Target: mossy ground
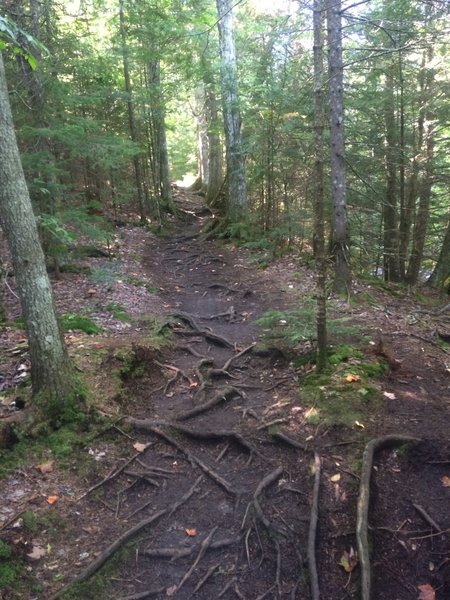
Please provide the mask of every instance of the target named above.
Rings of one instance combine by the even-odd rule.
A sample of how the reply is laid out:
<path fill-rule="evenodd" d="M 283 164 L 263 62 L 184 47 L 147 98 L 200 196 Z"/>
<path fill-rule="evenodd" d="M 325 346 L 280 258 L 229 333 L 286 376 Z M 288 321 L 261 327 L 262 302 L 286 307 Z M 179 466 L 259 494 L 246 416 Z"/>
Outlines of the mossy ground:
<path fill-rule="evenodd" d="M 303 401 L 309 408 L 306 414 L 307 421 L 311 424 L 339 425 L 349 427 L 365 427 L 364 423 L 373 419 L 382 407 L 382 398 L 381 393 L 372 380 L 382 376 L 386 371 L 386 365 L 383 361 L 369 359 L 359 350 L 351 346 L 344 345 L 332 350 L 329 356 L 329 367 L 326 373 L 320 374 L 313 372 L 305 376 L 300 383 L 300 393 Z"/>

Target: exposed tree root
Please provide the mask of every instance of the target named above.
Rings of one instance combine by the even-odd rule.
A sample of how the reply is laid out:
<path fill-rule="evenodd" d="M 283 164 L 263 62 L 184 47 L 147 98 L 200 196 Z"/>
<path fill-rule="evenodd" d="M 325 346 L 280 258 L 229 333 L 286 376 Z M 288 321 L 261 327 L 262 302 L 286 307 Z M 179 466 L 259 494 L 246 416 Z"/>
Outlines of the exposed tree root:
<path fill-rule="evenodd" d="M 197 584 L 190 598 L 193 598 L 196 593 L 202 588 L 209 579 L 220 566 L 221 563 L 217 563 L 209 568 L 207 572 L 204 576 Z"/>
<path fill-rule="evenodd" d="M 155 596 L 161 594 L 165 591 L 166 587 L 164 587 L 153 590 L 149 590 L 145 592 L 138 593 L 126 596 L 126 597 L 119 598 L 118 600 L 143 600 L 152 596 Z"/>
<path fill-rule="evenodd" d="M 319 584 L 316 559 L 316 538 L 318 518 L 318 513 L 321 469 L 321 460 L 318 454 L 315 451 L 314 455 L 315 475 L 314 479 L 313 494 L 310 517 L 308 540 L 307 556 L 311 590 L 311 600 L 319 600 L 320 596 Z"/>
<path fill-rule="evenodd" d="M 231 386 L 227 386 L 221 390 L 212 398 L 208 401 L 197 406 L 188 411 L 184 412 L 176 417 L 176 421 L 184 421 L 196 416 L 207 411 L 223 402 L 233 399 L 237 397 L 242 397 L 242 392 Z"/>
<path fill-rule="evenodd" d="M 161 423 L 187 436 L 198 439 L 207 440 L 226 439 L 231 440 L 247 450 L 249 452 L 257 455 L 262 458 L 265 457 L 255 449 L 250 442 L 249 442 L 240 434 L 236 432 L 228 430 L 221 430 L 215 431 L 211 430 L 199 431 L 190 429 L 181 425 L 168 423 Z"/>
<path fill-rule="evenodd" d="M 120 467 L 116 469 L 115 467 L 103 480 L 94 485 L 90 488 L 75 501 L 78 502 L 103 485 L 108 482 L 116 478 L 123 471 L 138 457 L 139 457 L 140 453 L 139 452 L 134 455 Z"/>
<path fill-rule="evenodd" d="M 228 370 L 233 362 L 239 358 L 247 353 L 252 351 L 256 344 L 256 342 L 253 342 L 253 343 L 236 354 L 226 361 L 222 368 L 223 371 L 228 371 Z"/>
<path fill-rule="evenodd" d="M 181 499 L 176 502 L 172 505 L 155 513 L 150 517 L 145 519 L 126 531 L 109 546 L 83 571 L 68 584 L 62 588 L 52 596 L 50 600 L 56 600 L 73 585 L 85 581 L 97 572 L 113 555 L 116 551 L 144 529 L 167 514 L 171 514 L 189 499 L 194 493 L 203 476 L 200 476 L 195 482 L 191 488 L 183 495 Z"/>
<path fill-rule="evenodd" d="M 311 449 L 305 444 L 297 441 L 291 438 L 285 434 L 281 432 L 275 432 L 271 434 L 272 439 L 273 438 L 282 441 L 287 444 L 293 447 L 304 450 L 304 451 L 308 451 Z"/>
<path fill-rule="evenodd" d="M 176 594 L 190 577 L 197 567 L 211 543 L 212 539 L 218 528 L 216 525 L 202 542 L 197 556 L 192 565 L 185 574 L 180 582 L 177 587 Z"/>
<path fill-rule="evenodd" d="M 265 527 L 268 532 L 272 532 L 277 531 L 275 527 L 266 516 L 263 511 L 259 501 L 259 497 L 265 489 L 271 485 L 282 475 L 283 471 L 283 467 L 278 467 L 262 479 L 254 493 L 253 499 L 253 503 L 255 510 L 256 514 Z"/>
<path fill-rule="evenodd" d="M 389 435 L 384 437 L 371 440 L 366 446 L 363 455 L 363 461 L 357 509 L 356 535 L 361 571 L 361 600 L 370 600 L 371 586 L 371 572 L 368 533 L 368 516 L 370 496 L 370 482 L 374 456 L 375 452 L 387 447 L 409 443 L 419 443 L 419 439 L 404 435 Z"/>
<path fill-rule="evenodd" d="M 150 557 L 171 559 L 172 561 L 189 556 L 198 549 L 199 545 L 197 544 L 193 546 L 185 548 L 153 548 L 155 549 L 147 548 L 143 553 L 143 554 Z M 218 540 L 209 544 L 208 549 L 221 549 L 238 543 L 240 538 L 231 538 L 229 539 Z"/>
<path fill-rule="evenodd" d="M 197 466 L 207 475 L 221 487 L 234 496 L 238 496 L 239 492 L 234 489 L 228 481 L 192 454 L 185 448 L 170 436 L 150 421 L 143 421 L 129 417 L 126 421 L 131 425 L 152 433 L 160 437 L 179 450 L 183 454 L 184 454 L 191 464 Z"/>

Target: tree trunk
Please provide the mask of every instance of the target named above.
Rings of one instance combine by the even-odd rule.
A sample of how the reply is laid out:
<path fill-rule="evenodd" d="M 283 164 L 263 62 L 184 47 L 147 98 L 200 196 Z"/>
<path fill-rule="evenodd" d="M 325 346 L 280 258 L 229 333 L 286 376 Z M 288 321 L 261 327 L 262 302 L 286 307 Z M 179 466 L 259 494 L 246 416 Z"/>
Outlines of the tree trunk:
<path fill-rule="evenodd" d="M 139 144 L 139 138 L 137 130 L 131 84 L 129 69 L 129 62 L 123 6 L 123 0 L 121 0 L 119 10 L 121 43 L 122 47 L 122 54 L 125 89 L 127 96 L 127 104 L 130 138 L 135 144 Z M 133 158 L 138 206 L 141 221 L 145 220 L 146 216 L 143 187 L 143 173 L 141 161 L 141 157 L 136 153 Z"/>
<path fill-rule="evenodd" d="M 393 65 L 390 65 L 386 75 L 384 107 L 385 131 L 385 163 L 386 193 L 383 208 L 383 222 L 384 226 L 383 235 L 384 254 L 383 258 L 384 270 L 384 280 L 398 282 L 400 278 L 399 251 L 398 212 L 397 194 L 398 190 L 397 179 L 397 166 L 395 109 Z"/>
<path fill-rule="evenodd" d="M 212 81 L 205 87 L 205 108 L 207 112 L 208 126 L 207 134 L 208 138 L 208 162 L 209 178 L 206 193 L 206 201 L 208 205 L 217 205 L 216 201 L 220 193 L 223 182 L 223 154 L 222 145 L 219 132 L 219 116 L 216 96 L 213 87 Z M 219 204 L 218 208 L 221 208 Z"/>
<path fill-rule="evenodd" d="M 420 268 L 424 250 L 428 223 L 433 181 L 434 167 L 435 125 L 435 116 L 433 106 L 434 73 L 431 65 L 433 57 L 433 50 L 431 46 L 427 51 L 427 63 L 428 67 L 424 92 L 422 96 L 423 107 L 422 126 L 425 141 L 424 172 L 419 186 L 420 194 L 419 205 L 414 230 L 412 247 L 407 271 L 406 280 L 411 284 L 416 284 L 419 278 Z"/>
<path fill-rule="evenodd" d="M 317 274 L 317 335 L 318 339 L 317 358 L 317 371 L 322 373 L 327 363 L 327 334 L 326 311 L 326 271 L 324 213 L 324 138 L 323 134 L 324 128 L 323 76 L 323 0 L 314 0 L 313 11 L 314 43 L 314 83 L 315 105 L 315 156 L 314 179 L 314 202 L 315 212 L 314 235 L 314 246 Z"/>
<path fill-rule="evenodd" d="M 23 172 L 15 135 L 2 57 L 0 53 L 0 211 L 4 233 L 10 249 L 17 286 L 27 330 L 31 364 L 31 373 L 33 393 L 39 402 L 45 416 L 54 425 L 71 419 L 74 415 L 76 395 L 75 380 L 63 339 L 58 326 L 51 287 L 46 269 L 45 260 L 39 240 L 35 218 Z"/>
<path fill-rule="evenodd" d="M 245 175 L 244 156 L 241 137 L 241 122 L 239 106 L 237 73 L 232 10 L 232 0 L 216 0 L 219 20 L 218 19 L 219 41 L 221 60 L 222 99 L 226 147 L 227 176 L 228 188 L 228 217 L 231 221 L 238 222 L 247 213 L 248 205 Z"/>
<path fill-rule="evenodd" d="M 329 92 L 330 116 L 331 169 L 332 189 L 333 215 L 332 245 L 334 262 L 334 275 L 333 290 L 339 294 L 350 293 L 350 260 L 348 222 L 346 198 L 345 140 L 344 133 L 343 82 L 341 0 L 328 0 L 327 9 L 328 44 Z"/>
<path fill-rule="evenodd" d="M 442 290 L 445 288 L 446 293 L 450 293 L 450 218 L 449 221 L 439 257 L 436 264 L 433 272 L 428 281 L 428 284 L 438 289 Z"/>

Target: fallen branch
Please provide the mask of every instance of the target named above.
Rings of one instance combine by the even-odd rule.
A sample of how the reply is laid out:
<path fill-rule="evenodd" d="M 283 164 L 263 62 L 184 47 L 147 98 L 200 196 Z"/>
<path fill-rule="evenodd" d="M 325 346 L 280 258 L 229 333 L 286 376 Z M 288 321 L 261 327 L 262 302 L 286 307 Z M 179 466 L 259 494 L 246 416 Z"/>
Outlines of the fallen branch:
<path fill-rule="evenodd" d="M 185 548 L 158 548 L 152 549 L 148 548 L 142 553 L 147 556 L 157 558 L 167 558 L 173 561 L 179 558 L 183 558 L 188 556 L 198 549 L 198 544 Z M 228 539 L 220 540 L 211 543 L 208 547 L 210 550 L 221 549 L 238 543 L 240 538 L 232 538 Z"/>
<path fill-rule="evenodd" d="M 315 451 L 314 456 L 315 474 L 309 528 L 308 539 L 307 556 L 309 573 L 311 590 L 311 600 L 319 600 L 320 596 L 319 582 L 318 577 L 316 558 L 316 538 L 318 518 L 318 511 L 321 469 L 321 460 L 318 454 Z"/>
<path fill-rule="evenodd" d="M 253 343 L 239 352 L 228 359 L 225 363 L 222 368 L 223 371 L 227 371 L 233 362 L 239 358 L 247 353 L 252 351 L 256 344 L 256 342 L 253 342 Z"/>
<path fill-rule="evenodd" d="M 158 589 L 153 590 L 149 590 L 145 592 L 138 593 L 119 598 L 119 599 L 116 600 L 143 600 L 152 596 L 159 595 L 157 594 L 162 594 L 165 590 L 167 588 L 163 587 Z"/>
<path fill-rule="evenodd" d="M 356 533 L 358 550 L 361 569 L 361 600 L 370 600 L 371 586 L 371 574 L 370 557 L 368 535 L 368 516 L 370 496 L 370 482 L 374 456 L 375 452 L 387 447 L 394 445 L 400 445 L 408 443 L 417 443 L 421 440 L 405 435 L 389 435 L 384 437 L 371 440 L 366 446 L 363 455 L 363 463 L 361 473 L 361 478 L 357 508 L 357 514 Z"/>
<path fill-rule="evenodd" d="M 103 485 L 108 482 L 114 479 L 121 473 L 141 454 L 139 452 L 134 455 L 120 467 L 116 469 L 115 467 L 111 470 L 109 474 L 101 481 L 94 485 L 90 488 L 77 499 L 74 502 L 78 502 Z"/>
<path fill-rule="evenodd" d="M 129 417 L 127 421 L 131 426 L 143 427 L 143 423 L 145 423 L 145 430 L 154 434 L 160 437 L 179 450 L 183 454 L 184 454 L 190 463 L 197 466 L 220 486 L 233 496 L 238 496 L 239 494 L 231 485 L 228 481 L 209 467 L 198 458 L 193 455 L 180 444 L 166 433 L 153 424 Z"/>
<path fill-rule="evenodd" d="M 200 561 L 204 555 L 211 543 L 213 537 L 218 528 L 219 527 L 215 526 L 208 535 L 203 541 L 200 546 L 200 549 L 196 558 L 191 566 L 185 574 L 180 582 L 177 587 L 176 594 L 190 577 L 197 567 Z"/>
<path fill-rule="evenodd" d="M 199 405 L 184 413 L 182 413 L 176 417 L 176 421 L 184 421 L 203 413 L 223 402 L 230 400 L 238 396 L 242 397 L 242 393 L 238 391 L 235 387 L 229 386 L 224 388 L 216 394 L 213 398 L 206 402 Z"/>
<path fill-rule="evenodd" d="M 425 510 L 424 508 L 417 504 L 414 503 L 412 504 L 415 509 L 422 517 L 436 532 L 441 533 L 442 533 L 442 529 L 439 526 Z"/>
<path fill-rule="evenodd" d="M 172 512 L 177 509 L 188 500 L 194 493 L 198 484 L 203 477 L 203 475 L 195 481 L 191 488 L 184 494 L 180 500 L 169 506 L 155 513 L 150 517 L 145 519 L 126 531 L 109 546 L 83 571 L 68 584 L 62 588 L 52 596 L 50 600 L 55 600 L 58 598 L 72 586 L 86 580 L 96 573 L 113 555 L 119 549 L 137 534 L 159 519 L 167 514 Z"/>

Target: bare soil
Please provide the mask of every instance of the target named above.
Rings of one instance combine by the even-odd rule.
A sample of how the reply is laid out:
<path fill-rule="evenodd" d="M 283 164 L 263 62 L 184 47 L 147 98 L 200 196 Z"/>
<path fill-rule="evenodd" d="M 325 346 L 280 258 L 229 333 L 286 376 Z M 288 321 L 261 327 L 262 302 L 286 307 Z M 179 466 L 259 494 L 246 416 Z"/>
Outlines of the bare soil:
<path fill-rule="evenodd" d="M 55 462 L 42 474 L 43 459 L 19 468 L 0 481 L 0 537 L 15 546 L 26 562 L 29 591 L 0 590 L 0 599 L 49 599 L 80 577 L 91 583 L 97 575 L 84 577 L 112 554 L 103 582 L 78 589 L 77 597 L 127 599 L 152 597 L 206 600 L 239 598 L 249 600 L 311 598 L 311 562 L 308 558 L 316 459 L 320 460 L 317 536 L 315 554 L 321 598 L 328 600 L 360 598 L 360 567 L 357 560 L 347 572 L 340 563 L 345 552 L 356 550 L 356 513 L 363 449 L 369 440 L 391 434 L 408 434 L 422 441 L 406 451 L 391 447 L 376 454 L 372 475 L 369 518 L 373 600 L 417 600 L 425 592 L 424 600 L 450 599 L 450 449 L 449 445 L 450 351 L 435 333 L 446 328 L 446 314 L 435 316 L 421 310 L 415 299 L 368 284 L 355 283 L 355 302 L 338 304 L 339 315 L 349 317 L 360 329 L 355 340 L 368 356 L 379 356 L 390 365 L 387 374 L 375 382 L 384 400 L 367 411 L 364 422 L 345 427 L 310 422 L 302 394 L 303 378 L 312 365 L 296 367 L 295 357 L 305 349 L 261 343 L 264 332 L 254 323 L 266 310 L 292 308 L 314 289 L 314 273 L 295 256 L 283 257 L 260 270 L 251 251 L 207 240 L 200 232 L 209 216 L 196 195 L 177 190 L 179 213 L 169 237 L 158 237 L 140 228 L 128 227 L 118 231 L 115 264 L 121 275 L 93 283 L 83 274 L 67 274 L 54 286 L 58 309 L 63 312 L 89 311 L 105 331 L 100 337 L 71 332 L 66 336 L 73 356 L 94 387 L 97 405 L 117 423 L 103 430 L 75 457 Z M 29 367 L 22 333 L 8 327 L 2 334 L 2 390 L 17 385 Z M 51 517 L 48 526 L 35 534 L 26 529 L 20 515 L 28 510 Z M 134 320 L 122 321 L 105 308 L 113 302 L 122 305 Z M 153 344 L 156 331 L 171 333 L 171 344 L 157 348 Z M 20 314 L 15 298 L 7 293 L 10 317 Z M 124 361 L 123 352 L 132 348 L 136 365 Z M 88 259 L 101 270 L 106 271 L 103 259 Z M 43 549 L 41 557 L 29 557 L 37 547 Z M 122 368 L 122 382 L 114 374 Z M 121 550 L 112 553 L 114 541 Z"/>

